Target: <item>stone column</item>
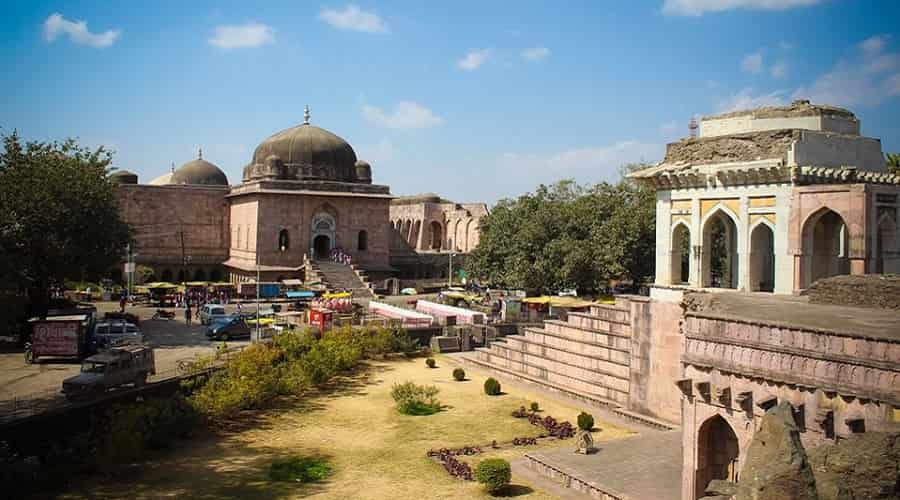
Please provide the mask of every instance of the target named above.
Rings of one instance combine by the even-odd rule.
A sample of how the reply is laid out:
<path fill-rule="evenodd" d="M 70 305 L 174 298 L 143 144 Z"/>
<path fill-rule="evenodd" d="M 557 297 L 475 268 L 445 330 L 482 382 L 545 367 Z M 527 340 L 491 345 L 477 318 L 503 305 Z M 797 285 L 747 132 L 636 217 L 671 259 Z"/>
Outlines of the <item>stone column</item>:
<path fill-rule="evenodd" d="M 697 445 L 696 440 L 695 406 L 691 398 L 682 395 L 682 448 L 683 458 L 682 481 L 682 500 L 695 500 L 696 458 Z"/>
<path fill-rule="evenodd" d="M 691 244 L 691 248 L 689 276 L 689 282 L 692 287 L 698 288 L 702 286 L 701 261 L 702 263 L 701 228 L 701 206 L 699 198 L 695 197 L 692 199 L 690 220 Z"/>
<path fill-rule="evenodd" d="M 662 285 L 671 285 L 671 249 L 671 204 L 669 191 L 657 191 L 656 214 L 656 254 L 655 283 Z"/>
<path fill-rule="evenodd" d="M 750 248 L 749 241 L 749 203 L 747 195 L 741 195 L 739 202 L 739 207 L 736 242 L 738 257 L 738 272 L 736 289 L 748 291 L 752 289 L 750 285 L 750 256 L 749 252 Z"/>

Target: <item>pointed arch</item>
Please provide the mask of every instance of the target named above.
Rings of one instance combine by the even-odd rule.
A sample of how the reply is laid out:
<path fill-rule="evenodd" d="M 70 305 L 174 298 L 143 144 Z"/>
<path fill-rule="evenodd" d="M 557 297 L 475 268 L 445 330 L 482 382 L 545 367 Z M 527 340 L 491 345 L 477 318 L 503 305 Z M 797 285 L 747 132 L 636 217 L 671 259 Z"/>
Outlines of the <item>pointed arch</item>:
<path fill-rule="evenodd" d="M 670 237 L 671 247 L 671 263 L 670 268 L 671 276 L 670 280 L 671 284 L 687 284 L 690 280 L 691 254 L 691 232 L 688 224 L 684 221 L 679 220 L 673 227 Z"/>
<path fill-rule="evenodd" d="M 880 214 L 877 221 L 876 246 L 878 253 L 876 257 L 876 273 L 900 273 L 900 238 L 898 238 L 898 222 L 896 218 L 896 209 L 891 209 L 891 211 L 885 210 Z"/>
<path fill-rule="evenodd" d="M 718 479 L 738 482 L 738 468 L 740 452 L 739 444 L 736 434 L 731 426 L 722 416 L 717 414 L 704 421 L 697 433 L 697 460 L 695 474 L 695 491 L 696 499 L 705 496 L 705 491 L 710 481 Z"/>
<path fill-rule="evenodd" d="M 738 289 L 740 272 L 738 252 L 739 244 L 739 236 L 738 232 L 739 218 L 726 205 L 718 204 L 704 217 L 701 226 L 702 286 L 707 287 L 729 288 Z"/>
<path fill-rule="evenodd" d="M 807 288 L 817 280 L 838 275 L 849 274 L 850 270 L 849 259 L 849 243 L 850 237 L 844 217 L 836 210 L 824 206 L 807 216 L 801 231 L 802 241 L 802 254 L 807 257 L 805 264 L 807 271 L 802 273 L 805 278 L 800 288 Z"/>
<path fill-rule="evenodd" d="M 749 272 L 750 282 L 748 286 L 751 291 L 757 291 L 774 292 L 775 282 L 775 251 L 774 247 L 775 237 L 775 227 L 770 221 L 763 217 L 750 228 L 749 249 Z"/>

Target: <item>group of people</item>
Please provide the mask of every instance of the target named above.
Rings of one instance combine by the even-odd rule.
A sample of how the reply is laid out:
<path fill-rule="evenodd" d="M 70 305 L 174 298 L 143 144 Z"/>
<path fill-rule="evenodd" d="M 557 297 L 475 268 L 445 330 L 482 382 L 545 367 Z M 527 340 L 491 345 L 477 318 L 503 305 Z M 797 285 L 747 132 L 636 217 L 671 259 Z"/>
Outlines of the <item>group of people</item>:
<path fill-rule="evenodd" d="M 217 292 L 211 292 L 207 290 L 192 289 L 182 293 L 175 294 L 175 306 L 180 308 L 189 304 L 194 305 L 200 304 L 200 307 L 208 303 L 215 304 L 228 304 L 231 300 L 230 292 L 226 290 L 220 290 Z"/>
<path fill-rule="evenodd" d="M 350 255 L 345 252 L 340 248 L 335 248 L 330 251 L 329 255 L 329 259 L 337 263 L 348 265 L 351 263 L 351 259 Z"/>

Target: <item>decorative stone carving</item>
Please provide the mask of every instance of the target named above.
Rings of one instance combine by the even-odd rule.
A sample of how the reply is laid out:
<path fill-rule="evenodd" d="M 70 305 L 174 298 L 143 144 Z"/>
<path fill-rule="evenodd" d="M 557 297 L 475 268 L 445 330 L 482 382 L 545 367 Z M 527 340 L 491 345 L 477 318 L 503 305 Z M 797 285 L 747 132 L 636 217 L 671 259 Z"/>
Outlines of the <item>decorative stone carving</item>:
<path fill-rule="evenodd" d="M 576 446 L 575 453 L 586 454 L 591 454 L 596 452 L 596 448 L 594 448 L 592 435 L 590 431 L 579 429 L 579 430 L 576 436 Z"/>

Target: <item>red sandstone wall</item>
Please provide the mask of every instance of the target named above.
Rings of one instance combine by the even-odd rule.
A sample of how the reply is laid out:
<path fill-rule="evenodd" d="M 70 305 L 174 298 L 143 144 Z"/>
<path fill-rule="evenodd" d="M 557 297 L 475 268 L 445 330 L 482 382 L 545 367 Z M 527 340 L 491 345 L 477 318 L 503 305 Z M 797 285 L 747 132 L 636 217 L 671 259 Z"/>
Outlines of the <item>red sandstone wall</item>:
<path fill-rule="evenodd" d="M 116 192 L 122 216 L 135 230 L 137 261 L 151 264 L 158 263 L 181 263 L 182 253 L 180 231 L 184 232 L 185 253 L 193 264 L 207 263 L 218 264 L 226 260 L 228 252 L 228 212 L 226 199 L 227 189 L 195 186 L 116 185 Z"/>

